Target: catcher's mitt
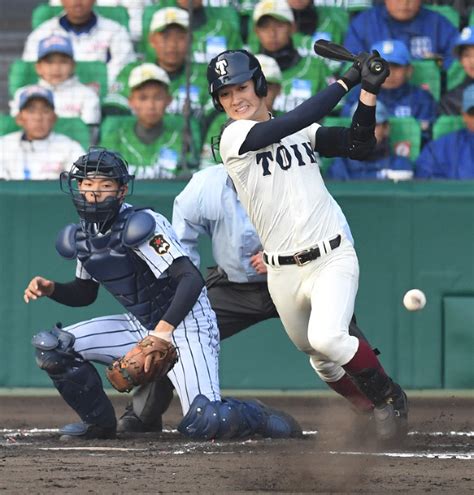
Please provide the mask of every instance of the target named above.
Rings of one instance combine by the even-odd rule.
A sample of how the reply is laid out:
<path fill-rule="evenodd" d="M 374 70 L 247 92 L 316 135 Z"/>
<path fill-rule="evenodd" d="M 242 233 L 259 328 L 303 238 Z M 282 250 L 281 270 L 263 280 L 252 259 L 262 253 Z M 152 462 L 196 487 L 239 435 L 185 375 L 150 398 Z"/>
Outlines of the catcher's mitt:
<path fill-rule="evenodd" d="M 106 374 L 108 379 L 114 388 L 121 392 L 129 392 L 135 386 L 158 380 L 167 374 L 173 367 L 178 359 L 177 351 L 173 344 L 165 340 L 150 334 L 142 340 L 124 356 L 114 361 L 107 369 Z"/>

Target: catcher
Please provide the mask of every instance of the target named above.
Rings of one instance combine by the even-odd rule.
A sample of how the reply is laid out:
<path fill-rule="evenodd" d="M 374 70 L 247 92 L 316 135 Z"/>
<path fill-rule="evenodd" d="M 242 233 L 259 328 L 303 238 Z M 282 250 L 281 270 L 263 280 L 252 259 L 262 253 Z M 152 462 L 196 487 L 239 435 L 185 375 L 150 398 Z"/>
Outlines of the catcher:
<path fill-rule="evenodd" d="M 67 306 L 85 306 L 94 302 L 101 284 L 126 308 L 128 313 L 97 318 L 64 328 L 57 325 L 51 330 L 38 333 L 32 339 L 38 366 L 47 372 L 62 397 L 79 415 L 81 422 L 65 425 L 60 431 L 64 437 L 93 438 L 114 438 L 116 434 L 116 419 L 113 407 L 103 388 L 101 379 L 92 361 L 108 365 L 107 376 L 114 387 L 121 391 L 130 391 L 134 386 L 149 383 L 168 375 L 180 398 L 184 417 L 177 428 L 184 435 L 197 439 L 230 438 L 257 434 L 267 437 L 288 437 L 301 435 L 301 428 L 291 416 L 269 408 L 257 401 L 242 401 L 234 399 L 221 399 L 218 375 L 219 337 L 215 315 L 210 306 L 202 276 L 186 255 L 169 222 L 161 215 L 148 208 L 136 208 L 124 202 L 134 179 L 120 155 L 102 148 L 93 148 L 75 162 L 70 171 L 61 174 L 61 189 L 70 195 L 80 218 L 80 224 L 68 224 L 58 235 L 55 248 L 64 258 L 77 260 L 76 278 L 68 283 L 58 283 L 39 276 L 33 277 L 24 293 L 25 302 L 45 296 Z"/>

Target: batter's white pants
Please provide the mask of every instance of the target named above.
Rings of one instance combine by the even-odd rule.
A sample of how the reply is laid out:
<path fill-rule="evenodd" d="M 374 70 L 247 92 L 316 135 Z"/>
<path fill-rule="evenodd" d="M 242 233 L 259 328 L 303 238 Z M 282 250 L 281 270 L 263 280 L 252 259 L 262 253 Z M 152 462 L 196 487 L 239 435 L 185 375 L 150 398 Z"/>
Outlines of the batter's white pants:
<path fill-rule="evenodd" d="M 179 359 L 168 375 L 172 382 L 179 396 L 184 416 L 194 398 L 199 394 L 203 394 L 212 401 L 220 400 L 220 392 L 218 372 L 219 342 L 219 335 L 214 313 L 209 307 L 201 316 L 196 306 L 173 332 L 173 342 L 178 351 Z M 110 316 L 100 317 L 63 328 L 76 336 L 74 348 L 85 360 L 98 362 L 107 365 L 133 348 L 148 332 L 132 314 L 119 314 Z"/>
<path fill-rule="evenodd" d="M 338 248 L 303 266 L 293 265 L 275 266 L 267 265 L 269 290 L 286 331 L 298 349 L 310 355 L 310 363 L 322 380 L 332 382 L 339 380 L 345 373 L 341 366 L 348 363 L 358 349 L 358 338 L 349 335 L 348 329 L 354 310 L 354 304 L 358 286 L 359 268 L 358 261 L 353 245 L 343 236 Z"/>

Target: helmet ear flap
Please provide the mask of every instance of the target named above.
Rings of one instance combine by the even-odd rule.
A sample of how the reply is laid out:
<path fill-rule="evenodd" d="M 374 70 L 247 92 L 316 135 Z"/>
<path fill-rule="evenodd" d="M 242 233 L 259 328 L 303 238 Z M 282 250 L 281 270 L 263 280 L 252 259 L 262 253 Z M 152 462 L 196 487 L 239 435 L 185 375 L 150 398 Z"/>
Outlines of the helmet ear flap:
<path fill-rule="evenodd" d="M 224 109 L 222 105 L 220 104 L 217 93 L 212 94 L 212 98 L 215 109 L 221 112 L 224 112 Z"/>
<path fill-rule="evenodd" d="M 267 96 L 268 89 L 267 82 L 262 72 L 260 71 L 259 71 L 254 79 L 255 83 L 255 91 L 256 95 L 260 97 L 264 97 Z"/>

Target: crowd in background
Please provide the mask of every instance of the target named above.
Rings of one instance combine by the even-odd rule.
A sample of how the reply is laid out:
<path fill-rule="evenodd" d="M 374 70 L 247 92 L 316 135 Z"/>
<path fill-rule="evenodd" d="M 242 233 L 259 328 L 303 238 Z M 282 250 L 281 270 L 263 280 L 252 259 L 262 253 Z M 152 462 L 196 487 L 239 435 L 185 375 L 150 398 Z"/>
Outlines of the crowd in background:
<path fill-rule="evenodd" d="M 328 178 L 340 180 L 367 179 L 409 180 L 414 178 L 474 179 L 474 13 L 470 1 L 423 2 L 416 0 L 189 0 L 50 0 L 33 10 L 32 31 L 27 38 L 21 60 L 16 60 L 9 68 L 10 115 L 0 115 L 0 180 L 54 179 L 91 145 L 103 146 L 120 152 L 130 165 L 131 172 L 141 179 L 170 179 L 190 176 L 193 171 L 219 163 L 212 148 L 226 117 L 215 110 L 207 90 L 207 62 L 223 50 L 245 48 L 258 56 L 269 85 L 267 107 L 274 116 L 287 112 L 337 79 L 347 64 L 318 57 L 313 50 L 314 41 L 320 38 L 340 43 L 354 53 L 376 50 L 390 63 L 390 74 L 378 95 L 376 135 L 377 144 L 371 156 L 364 162 L 343 158 L 332 160 L 322 158 L 322 171 Z M 322 125 L 349 125 L 359 93 L 359 86 L 349 93 Z"/>

